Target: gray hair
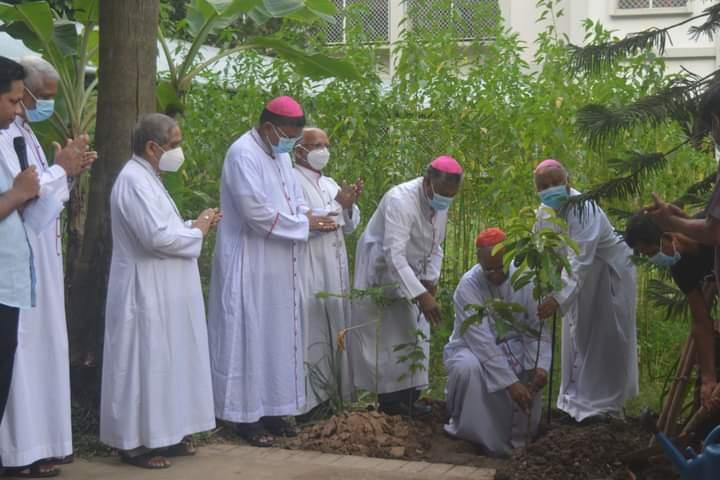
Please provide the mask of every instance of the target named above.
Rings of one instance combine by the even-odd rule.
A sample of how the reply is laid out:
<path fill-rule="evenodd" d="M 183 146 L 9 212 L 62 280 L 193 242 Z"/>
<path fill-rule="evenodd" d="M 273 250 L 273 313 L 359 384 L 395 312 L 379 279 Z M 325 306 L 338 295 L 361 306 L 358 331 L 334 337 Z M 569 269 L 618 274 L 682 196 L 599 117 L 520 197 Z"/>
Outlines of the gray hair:
<path fill-rule="evenodd" d="M 170 138 L 170 132 L 177 126 L 177 122 L 169 116 L 159 113 L 151 113 L 141 117 L 139 121 L 136 125 L 133 132 L 133 152 L 139 156 L 144 155 L 146 144 L 151 141 L 163 146 L 168 143 Z"/>
<path fill-rule="evenodd" d="M 26 72 L 26 77 L 24 81 L 26 88 L 34 94 L 37 90 L 43 86 L 46 81 L 59 81 L 59 74 L 53 65 L 41 57 L 37 56 L 27 56 L 20 59 L 19 63 L 22 65 Z"/>

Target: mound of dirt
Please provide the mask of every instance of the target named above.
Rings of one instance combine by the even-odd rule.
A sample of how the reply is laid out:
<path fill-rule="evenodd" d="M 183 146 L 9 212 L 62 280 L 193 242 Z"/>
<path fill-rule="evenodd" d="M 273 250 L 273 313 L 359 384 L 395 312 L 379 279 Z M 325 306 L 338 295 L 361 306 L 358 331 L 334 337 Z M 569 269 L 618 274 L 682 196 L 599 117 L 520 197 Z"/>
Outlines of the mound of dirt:
<path fill-rule="evenodd" d="M 445 435 L 442 428 L 446 420 L 444 402 L 433 402 L 433 415 L 410 420 L 399 416 L 391 416 L 375 411 L 356 411 L 334 416 L 327 420 L 304 427 L 296 438 L 276 439 L 276 443 L 287 448 L 319 451 L 329 453 L 434 462 L 492 468 L 496 468 L 505 462 L 483 456 L 479 448 L 468 442 L 451 438 Z"/>
<path fill-rule="evenodd" d="M 447 420 L 444 402 L 432 402 L 433 412 L 431 416 L 410 420 L 397 416 L 390 416 L 374 411 L 356 411 L 334 416 L 327 420 L 305 426 L 296 438 L 275 439 L 277 446 L 293 449 L 311 450 L 329 453 L 466 465 L 497 469 L 496 480 L 524 480 L 531 479 L 554 480 L 673 480 L 679 478 L 662 458 L 653 464 L 645 464 L 642 470 L 632 471 L 620 462 L 620 458 L 629 453 L 646 448 L 649 437 L 637 420 L 617 421 L 583 427 L 562 424 L 556 421 L 548 428 L 543 427 L 543 435 L 527 449 L 519 450 L 509 460 L 484 456 L 482 449 L 468 442 L 448 437 L 442 428 Z"/>

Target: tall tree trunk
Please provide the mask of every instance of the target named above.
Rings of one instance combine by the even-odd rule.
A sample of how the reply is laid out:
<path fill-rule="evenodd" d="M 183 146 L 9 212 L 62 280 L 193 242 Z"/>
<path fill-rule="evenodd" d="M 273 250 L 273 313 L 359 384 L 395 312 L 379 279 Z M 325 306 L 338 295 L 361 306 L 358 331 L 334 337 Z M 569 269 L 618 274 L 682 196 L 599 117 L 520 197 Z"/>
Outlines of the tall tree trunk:
<path fill-rule="evenodd" d="M 110 261 L 112 251 L 109 208 L 109 197 L 115 178 L 131 154 L 131 138 L 132 130 L 139 116 L 155 110 L 156 52 L 160 0 L 100 0 L 99 86 L 96 137 L 96 146 L 99 157 L 92 171 L 88 196 L 88 207 L 82 246 L 70 278 L 69 297 L 69 325 L 72 366 L 94 366 L 101 350 L 104 321 L 104 312 Z M 74 389 L 79 395 L 78 387 L 94 375 L 91 368 L 89 373 L 75 376 Z M 89 388 L 96 388 L 95 382 L 90 382 Z"/>

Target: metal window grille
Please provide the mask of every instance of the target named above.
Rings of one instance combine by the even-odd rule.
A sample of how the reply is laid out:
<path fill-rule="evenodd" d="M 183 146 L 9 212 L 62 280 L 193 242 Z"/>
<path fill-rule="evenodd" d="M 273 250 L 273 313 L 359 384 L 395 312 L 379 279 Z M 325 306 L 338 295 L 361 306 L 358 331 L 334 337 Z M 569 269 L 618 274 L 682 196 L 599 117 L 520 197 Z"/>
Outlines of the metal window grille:
<path fill-rule="evenodd" d="M 500 9 L 498 0 L 408 0 L 408 13 L 411 23 L 411 28 L 416 31 L 428 32 L 451 29 L 459 39 L 489 38 L 500 20 Z"/>
<path fill-rule="evenodd" d="M 347 31 L 359 26 L 369 42 L 387 42 L 389 38 L 389 0 L 334 0 L 338 13 L 335 18 L 335 24 L 329 25 L 327 31 L 327 42 L 332 43 L 345 43 Z M 352 15 L 348 15 L 349 10 L 353 11 Z"/>
<path fill-rule="evenodd" d="M 618 0 L 618 9 L 635 9 L 660 8 L 683 7 L 687 6 L 689 0 Z"/>

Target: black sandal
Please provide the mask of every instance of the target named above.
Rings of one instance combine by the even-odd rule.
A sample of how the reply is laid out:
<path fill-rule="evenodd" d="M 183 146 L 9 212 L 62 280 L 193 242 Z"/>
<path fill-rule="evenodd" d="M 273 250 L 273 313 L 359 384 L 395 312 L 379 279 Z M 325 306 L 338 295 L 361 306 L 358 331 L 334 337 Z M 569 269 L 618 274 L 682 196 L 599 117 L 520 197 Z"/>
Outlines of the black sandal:
<path fill-rule="evenodd" d="M 162 449 L 158 449 L 158 453 L 161 453 L 163 457 L 177 457 L 194 456 L 196 453 L 196 449 L 193 443 L 191 438 L 187 437 L 179 443 Z"/>
<path fill-rule="evenodd" d="M 297 429 L 289 422 L 282 417 L 274 416 L 269 417 L 263 417 L 262 421 L 266 429 L 275 436 L 296 437 L 298 433 Z"/>
<path fill-rule="evenodd" d="M 54 465 L 52 465 L 39 461 L 30 465 L 22 467 L 5 467 L 3 475 L 5 477 L 22 478 L 46 478 L 55 477 L 60 474 L 60 470 Z"/>
<path fill-rule="evenodd" d="M 159 455 L 155 450 L 147 453 L 131 457 L 123 453 L 120 454 L 121 462 L 141 468 L 153 470 L 165 469 L 171 466 L 170 462 L 163 455 Z M 155 460 L 163 460 L 164 464 L 160 465 L 155 462 Z"/>
<path fill-rule="evenodd" d="M 252 446 L 264 448 L 272 447 L 274 442 L 273 436 L 269 434 L 261 422 L 255 422 L 251 423 L 237 423 L 236 430 L 239 435 Z"/>

